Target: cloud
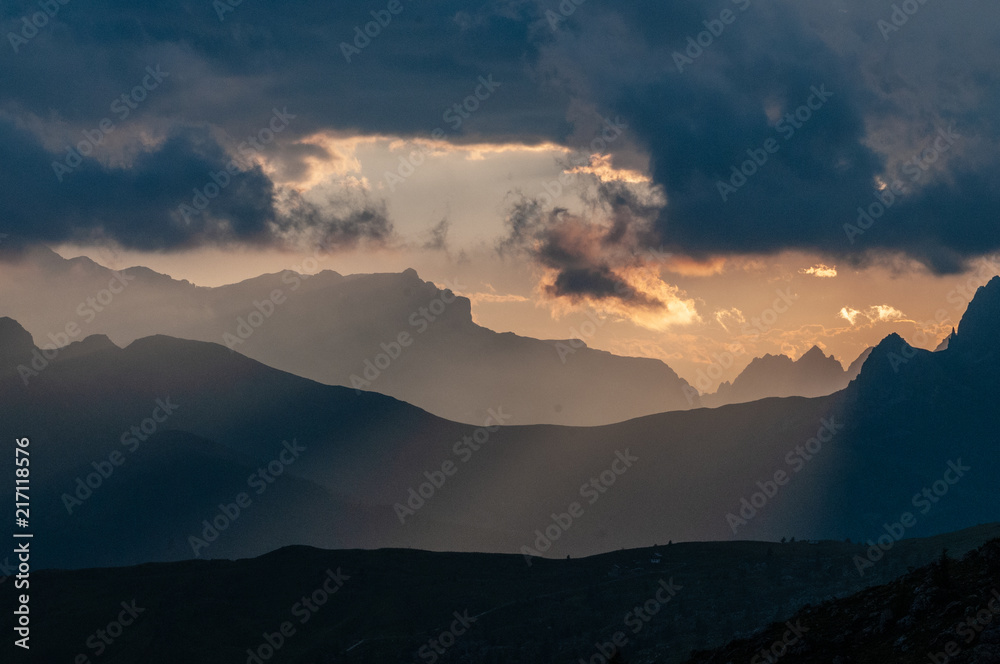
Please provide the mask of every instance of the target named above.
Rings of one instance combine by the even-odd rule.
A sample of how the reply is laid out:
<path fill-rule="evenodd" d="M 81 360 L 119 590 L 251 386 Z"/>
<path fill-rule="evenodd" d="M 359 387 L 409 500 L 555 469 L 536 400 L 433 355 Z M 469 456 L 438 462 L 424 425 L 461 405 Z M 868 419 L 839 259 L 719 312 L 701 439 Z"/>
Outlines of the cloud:
<path fill-rule="evenodd" d="M 543 69 L 586 101 L 626 119 L 629 136 L 649 153 L 654 181 L 662 187 L 667 202 L 656 219 L 657 242 L 677 253 L 690 255 L 751 254 L 801 250 L 864 265 L 896 253 L 915 258 L 937 273 L 958 272 L 969 258 L 1000 248 L 1000 199 L 987 193 L 1000 187 L 1000 75 L 988 62 L 1000 54 L 994 30 L 981 27 L 983 20 L 1000 21 L 1000 6 L 972 0 L 922 7 L 921 22 L 911 21 L 888 45 L 876 27 L 886 8 L 849 0 L 836 3 L 754 3 L 681 72 L 667 63 L 729 3 L 692 4 L 633 2 L 607 7 L 588 6 L 587 18 L 563 26 L 558 44 L 543 49 Z M 898 167 L 935 144 L 940 129 L 962 124 L 979 142 L 964 141 L 915 183 L 907 177 L 908 192 L 878 223 L 852 244 L 844 229 L 880 194 L 879 183 L 905 177 Z M 723 200 L 718 183 L 736 188 Z M 770 155 L 760 151 L 769 139 L 777 149 Z"/>
<path fill-rule="evenodd" d="M 450 220 L 444 218 L 430 229 L 428 238 L 423 245 L 424 249 L 436 251 L 448 251 L 448 245 L 447 236 L 451 226 Z"/>
<path fill-rule="evenodd" d="M 513 294 L 502 294 L 487 292 L 477 292 L 475 293 L 462 293 L 462 296 L 467 298 L 474 304 L 478 304 L 482 302 L 491 303 L 515 303 L 530 302 L 529 298 L 524 296 Z"/>
<path fill-rule="evenodd" d="M 229 154 L 205 128 L 176 128 L 161 143 L 135 154 L 128 165 L 114 166 L 86 158 L 59 182 L 52 163 L 64 161 L 65 153 L 49 153 L 34 135 L 0 118 L 0 178 L 4 183 L 2 228 L 23 242 L 110 242 L 125 248 L 145 250 L 177 250 L 203 245 L 243 244 L 261 246 L 290 247 L 305 245 L 330 249 L 353 245 L 364 240 L 381 243 L 393 236 L 383 203 L 369 200 L 363 191 L 349 191 L 321 203 L 307 201 L 296 191 L 275 185 L 259 165 Z M 196 191 L 215 193 L 214 197 L 198 199 Z"/>
<path fill-rule="evenodd" d="M 873 316 L 880 321 L 895 321 L 905 319 L 905 314 L 890 305 L 875 305 L 871 310 Z"/>
<path fill-rule="evenodd" d="M 799 274 L 809 275 L 821 278 L 831 278 L 836 277 L 838 273 L 835 266 L 829 267 L 823 264 L 820 264 L 809 268 L 799 270 Z"/>
<path fill-rule="evenodd" d="M 846 320 L 853 326 L 858 317 L 863 315 L 861 311 L 851 308 L 847 307 L 843 307 L 839 313 L 840 316 Z"/>
<path fill-rule="evenodd" d="M 740 309 L 734 307 L 729 309 L 721 310 L 716 311 L 714 315 L 715 320 L 727 333 L 731 333 L 740 325 L 746 322 L 746 318 Z"/>
<path fill-rule="evenodd" d="M 519 196 L 510 202 L 506 219 L 507 234 L 496 243 L 500 256 L 512 255 L 530 258 L 542 268 L 543 274 L 539 288 L 549 298 L 590 306 L 609 314 L 628 319 L 643 327 L 660 330 L 675 325 L 685 325 L 700 320 L 694 302 L 684 297 L 679 288 L 665 283 L 660 276 L 661 264 L 670 256 L 648 250 L 650 221 L 661 203 L 655 191 L 633 188 L 627 183 L 615 181 L 601 184 L 587 217 L 573 214 L 562 208 L 545 208 L 539 200 Z"/>
<path fill-rule="evenodd" d="M 697 259 L 803 250 L 855 267 L 901 253 L 938 273 L 958 272 L 972 258 L 1000 249 L 1000 70 L 996 69 L 1000 5 L 979 0 L 928 3 L 898 32 L 885 39 L 876 22 L 891 13 L 885 5 L 852 0 L 823 3 L 740 3 L 718 0 L 701 3 L 587 3 L 553 33 L 544 16 L 551 3 L 531 0 L 411 3 L 347 63 L 339 44 L 352 41 L 355 27 L 371 20 L 368 9 L 348 2 L 242 3 L 220 21 L 211 3 L 117 3 L 100 0 L 63 5 L 57 17 L 15 55 L 8 53 L 0 77 L 0 111 L 50 153 L 41 162 L 60 151 L 62 138 L 93 130 L 109 113 L 109 103 L 141 82 L 145 67 L 160 64 L 172 74 L 168 85 L 144 102 L 110 138 L 115 153 L 99 166 L 82 167 L 50 205 L 47 186 L 27 186 L 27 197 L 4 186 L 0 207 L 17 219 L 33 218 L 51 237 L 116 237 L 135 247 L 180 247 L 199 242 L 268 242 L 281 218 L 278 187 L 340 166 L 310 136 L 429 138 L 439 126 L 449 143 L 484 145 L 589 143 L 603 116 L 621 116 L 627 126 L 605 155 L 583 169 L 607 185 L 649 176 L 663 197 L 634 248 L 654 247 Z M 189 167 L 216 168 L 227 160 L 201 141 L 201 152 L 184 149 L 182 136 L 197 124 L 236 138 L 253 134 L 276 105 L 298 115 L 261 170 L 240 172 L 245 191 L 213 202 L 213 216 L 190 229 L 175 227 L 155 187 L 172 197 L 202 184 Z M 894 179 L 906 183 L 906 193 L 852 244 L 845 231 Z M 568 293 L 614 287 L 621 260 L 563 275 L 558 288 Z M 725 7 L 739 16 L 681 73 L 673 59 Z M 940 130 L 955 125 L 963 139 L 917 180 L 907 179 L 905 163 L 933 146 Z M 444 111 L 473 94 L 479 76 L 491 76 L 501 84 L 485 105 L 452 130 Z M 724 202 L 718 189 L 771 139 L 780 147 Z M 332 239 L 363 236 L 381 213 L 375 203 L 359 215 L 329 221 Z M 0 14 L 0 33 L 19 30 L 19 17 L 37 11 L 36 0 L 10 0 Z M 793 119 L 818 87 L 833 94 L 803 122 Z M 31 161 L 38 146 L 4 147 L 3 158 Z M 78 215 L 64 204 L 74 186 L 83 206 Z M 27 177 L 44 181 L 44 167 Z M 178 166 L 165 158 L 180 149 Z M 150 210 L 138 205 L 152 193 Z"/>
<path fill-rule="evenodd" d="M 901 311 L 890 305 L 872 305 L 863 311 L 844 306 L 838 314 L 847 321 L 853 327 L 859 319 L 863 319 L 868 325 L 878 322 L 893 322 L 906 320 L 906 315 Z"/>

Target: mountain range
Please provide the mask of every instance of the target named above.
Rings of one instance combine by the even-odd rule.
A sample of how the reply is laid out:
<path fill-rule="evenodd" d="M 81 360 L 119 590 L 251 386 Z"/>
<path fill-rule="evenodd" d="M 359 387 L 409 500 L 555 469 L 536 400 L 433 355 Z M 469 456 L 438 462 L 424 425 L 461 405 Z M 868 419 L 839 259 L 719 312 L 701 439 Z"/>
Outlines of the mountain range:
<path fill-rule="evenodd" d="M 795 361 L 786 355 L 767 355 L 753 359 L 734 381 L 722 383 L 714 394 L 700 396 L 700 405 L 712 407 L 733 403 L 744 403 L 770 397 L 787 397 L 794 396 L 815 397 L 828 395 L 843 389 L 860 374 L 861 369 L 872 349 L 868 348 L 845 369 L 834 357 L 825 355 L 819 347 L 814 346 Z"/>
<path fill-rule="evenodd" d="M 541 340 L 489 330 L 473 322 L 470 300 L 420 279 L 413 269 L 399 274 L 342 275 L 326 270 L 310 276 L 292 269 L 217 288 L 198 287 L 139 266 L 115 272 L 86 258 L 65 259 L 43 246 L 20 249 L 10 246 L 0 254 L 0 313 L 18 320 L 43 347 L 60 346 L 100 333 L 122 346 L 154 334 L 219 343 L 270 366 L 327 384 L 347 386 L 392 396 L 451 420 L 479 426 L 492 408 L 502 405 L 517 414 L 518 424 L 602 425 L 669 411 L 753 401 L 769 397 L 822 396 L 844 389 L 857 374 L 868 350 L 846 369 L 815 347 L 796 361 L 780 354 L 754 359 L 732 383 L 724 382 L 714 394 L 701 394 L 660 360 L 619 356 L 589 347 L 581 339 Z"/>
<path fill-rule="evenodd" d="M 136 340 L 123 349 L 97 335 L 44 354 L 15 320 L 0 320 L 0 415 L 14 435 L 31 437 L 36 518 L 49 545 L 38 556 L 47 566 L 74 567 L 120 565 L 201 557 L 246 557 L 294 543 L 343 548 L 401 546 L 440 550 L 521 552 L 525 557 L 582 555 L 673 540 L 810 538 L 871 540 L 941 533 L 996 520 L 991 469 L 999 461 L 994 406 L 998 395 L 996 333 L 1000 310 L 1000 276 L 978 290 L 948 350 L 933 353 L 912 348 L 896 335 L 887 336 L 868 356 L 857 379 L 841 392 L 818 398 L 776 398 L 718 408 L 664 413 L 600 427 L 516 426 L 518 413 L 499 403 L 479 427 L 448 421 L 391 397 L 319 383 L 274 369 L 218 344 L 156 336 Z"/>
<path fill-rule="evenodd" d="M 9 248 L 0 261 L 0 314 L 15 318 L 37 338 L 40 346 L 62 346 L 92 334 L 104 334 L 122 347 L 142 337 L 159 334 L 221 344 L 275 368 L 327 384 L 347 386 L 396 397 L 451 420 L 478 425 L 499 405 L 517 414 L 517 423 L 599 425 L 698 405 L 697 392 L 660 360 L 620 356 L 590 348 L 580 340 L 540 340 L 490 330 L 473 323 L 470 300 L 420 279 L 413 269 L 399 274 L 343 275 L 328 270 L 309 275 L 290 270 L 216 288 L 198 287 L 139 266 L 114 272 L 86 258 L 64 259 L 45 247 Z M 76 337 L 68 337 L 66 327 L 75 325 Z"/>

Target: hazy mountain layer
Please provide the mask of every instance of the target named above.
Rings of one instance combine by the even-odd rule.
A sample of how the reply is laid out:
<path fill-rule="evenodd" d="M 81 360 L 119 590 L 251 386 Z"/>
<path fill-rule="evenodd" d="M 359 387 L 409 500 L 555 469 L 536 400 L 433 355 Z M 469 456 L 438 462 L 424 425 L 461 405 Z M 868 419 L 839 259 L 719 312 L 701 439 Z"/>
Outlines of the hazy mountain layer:
<path fill-rule="evenodd" d="M 348 386 L 394 396 L 451 420 L 480 425 L 492 409 L 505 407 L 519 424 L 547 423 L 597 425 L 699 405 L 697 392 L 664 363 L 655 359 L 622 357 L 589 348 L 580 340 L 539 340 L 489 330 L 472 322 L 470 301 L 421 280 L 415 272 L 343 276 L 327 270 L 311 277 L 288 271 L 217 288 L 201 288 L 140 267 L 113 272 L 85 258 L 66 260 L 46 248 L 0 257 L 0 314 L 14 318 L 31 331 L 40 347 L 61 346 L 93 334 L 104 334 L 121 346 L 147 336 L 161 334 L 222 344 L 268 365 L 327 384 Z"/>
<path fill-rule="evenodd" d="M 1000 451 L 995 425 L 998 355 L 989 332 L 999 277 L 977 293 L 950 349 L 936 353 L 914 350 L 892 334 L 869 355 L 857 380 L 845 391 L 827 397 L 778 399 L 645 417 L 603 427 L 507 426 L 513 414 L 499 405 L 482 428 L 449 422 L 389 397 L 319 384 L 265 366 L 221 346 L 161 336 L 138 340 L 123 350 L 98 337 L 62 350 L 48 366 L 13 320 L 0 324 L 8 372 L 0 382 L 0 416 L 14 435 L 32 438 L 33 512 L 45 537 L 74 546 L 44 548 L 38 557 L 49 565 L 84 566 L 212 556 L 246 556 L 293 543 L 346 547 L 407 546 L 440 550 L 474 550 L 575 556 L 672 540 L 815 538 L 874 540 L 941 533 L 997 519 L 994 473 Z M 242 493 L 251 501 L 231 527 L 210 542 L 214 518 L 224 525 Z M 33 358 L 39 375 L 24 375 L 16 364 Z M 302 447 L 293 460 L 288 445 Z"/>
<path fill-rule="evenodd" d="M 860 373 L 862 365 L 871 352 L 870 348 L 865 351 L 845 370 L 833 356 L 826 356 L 818 347 L 814 346 L 796 361 L 785 355 L 767 355 L 754 359 L 733 382 L 724 382 L 715 393 L 701 396 L 701 405 L 713 407 L 734 403 L 744 403 L 770 397 L 804 396 L 809 397 L 825 396 L 844 389 Z"/>

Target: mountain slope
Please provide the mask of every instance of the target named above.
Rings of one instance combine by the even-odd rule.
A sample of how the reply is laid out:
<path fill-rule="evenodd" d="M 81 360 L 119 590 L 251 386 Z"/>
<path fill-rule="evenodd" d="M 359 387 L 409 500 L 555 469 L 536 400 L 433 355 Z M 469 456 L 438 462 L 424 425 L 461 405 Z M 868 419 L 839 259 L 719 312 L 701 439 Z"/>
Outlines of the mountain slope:
<path fill-rule="evenodd" d="M 13 317 L 33 333 L 41 346 L 60 346 L 93 334 L 105 334 L 121 345 L 155 334 L 220 343 L 274 367 L 327 384 L 355 387 L 393 396 L 455 421 L 480 425 L 490 409 L 502 406 L 518 413 L 518 422 L 598 425 L 698 405 L 697 393 L 661 360 L 622 357 L 589 348 L 578 340 L 539 340 L 488 330 L 472 322 L 470 301 L 420 279 L 415 272 L 343 276 L 327 270 L 309 277 L 290 270 L 216 288 L 201 288 L 140 267 L 113 272 L 85 258 L 66 260 L 43 247 L 0 261 L 0 315 Z M 67 325 L 75 325 L 76 336 L 67 336 Z"/>
<path fill-rule="evenodd" d="M 905 536 L 924 536 L 997 520 L 993 469 L 1000 460 L 995 407 L 1000 388 L 997 354 L 976 344 L 993 319 L 983 308 L 998 306 L 992 295 L 1000 286 L 997 278 L 974 298 L 950 349 L 934 353 L 914 349 L 892 334 L 870 353 L 858 378 L 845 390 L 826 397 L 770 399 L 718 408 L 658 414 L 602 427 L 513 426 L 518 414 L 500 405 L 484 428 L 448 422 L 390 397 L 320 384 L 276 370 L 218 345 L 159 336 L 137 341 L 122 350 L 98 338 L 62 352 L 26 384 L 16 372 L 0 377 L 0 418 L 14 435 L 32 438 L 32 471 L 40 526 L 53 538 L 76 528 L 64 496 L 116 452 L 132 457 L 149 449 L 129 442 L 139 426 L 148 434 L 178 431 L 188 446 L 163 445 L 162 468 L 185 468 L 196 437 L 202 457 L 217 446 L 233 456 L 198 475 L 189 504 L 155 503 L 156 518 L 178 526 L 174 538 L 185 541 L 202 521 L 191 513 L 214 515 L 220 499 L 213 483 L 232 487 L 239 465 L 270 468 L 291 440 L 304 447 L 301 459 L 278 472 L 311 484 L 296 486 L 293 515 L 300 527 L 267 544 L 329 544 L 327 530 L 339 547 L 412 546 L 429 549 L 502 551 L 551 556 L 582 555 L 673 540 L 810 538 L 876 540 L 892 525 L 906 521 Z M 103 565 L 135 562 L 126 540 L 110 551 L 101 550 L 101 533 L 76 529 L 83 541 L 75 548 L 43 550 L 47 565 L 91 566 L 99 554 Z M 127 463 L 110 478 L 126 491 L 174 491 L 175 474 L 140 473 Z M 227 534 L 232 548 L 212 548 L 228 556 L 260 553 L 260 547 L 244 537 L 271 517 L 254 509 Z M 137 513 L 102 488 L 81 509 L 103 510 L 106 524 Z M 1 327 L 14 355 L 27 353 L 26 337 L 8 321 Z M 194 547 L 180 548 L 153 559 L 170 560 L 193 556 Z M 309 529 L 316 524 L 332 524 L 323 532 Z"/>
<path fill-rule="evenodd" d="M 961 560 L 941 559 L 888 584 L 802 610 L 786 623 L 773 625 L 751 638 L 735 642 L 712 652 L 696 653 L 689 664 L 744 661 L 785 650 L 785 661 L 807 664 L 880 664 L 887 662 L 914 664 L 928 662 L 966 664 L 984 664 L 1000 660 L 1000 540 L 994 540 L 966 554 Z M 788 637 L 789 625 L 799 626 L 802 635 Z M 794 641 L 787 649 L 775 644 Z M 960 556 L 965 552 L 951 552 Z"/>

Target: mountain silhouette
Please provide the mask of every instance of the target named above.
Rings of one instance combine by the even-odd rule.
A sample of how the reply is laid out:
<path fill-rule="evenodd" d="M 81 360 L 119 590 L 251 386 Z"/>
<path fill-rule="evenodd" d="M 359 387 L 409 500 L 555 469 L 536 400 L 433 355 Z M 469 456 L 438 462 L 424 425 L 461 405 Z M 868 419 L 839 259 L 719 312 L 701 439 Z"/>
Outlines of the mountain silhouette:
<path fill-rule="evenodd" d="M 489 330 L 472 322 L 471 301 L 421 279 L 412 268 L 399 274 L 342 275 L 326 270 L 310 276 L 290 270 L 216 288 L 203 288 L 139 267 L 114 272 L 86 258 L 64 259 L 44 246 L 19 252 L 18 259 L 0 263 L 3 310 L 33 331 L 41 347 L 58 346 L 100 333 L 122 346 L 144 337 L 160 334 L 220 344 L 279 369 L 331 385 L 340 385 L 394 396 L 448 419 L 478 425 L 500 405 L 515 413 L 518 423 L 598 425 L 700 405 L 696 391 L 661 360 L 620 356 L 590 348 L 580 339 L 542 340 Z M 69 322 L 77 326 L 78 335 L 68 339 L 63 331 Z"/>
<path fill-rule="evenodd" d="M 825 396 L 843 389 L 860 373 L 861 367 L 871 349 L 868 349 L 845 370 L 833 356 L 826 356 L 819 347 L 813 346 L 796 361 L 785 355 L 767 355 L 753 359 L 734 381 L 722 383 L 714 394 L 702 395 L 701 405 L 712 407 L 735 403 L 744 403 L 770 397 L 804 396 L 809 397 Z"/>
<path fill-rule="evenodd" d="M 202 556 L 239 557 L 287 544 L 351 547 L 406 546 L 433 549 L 579 556 L 659 541 L 802 538 L 876 540 L 908 514 L 905 536 L 933 535 L 996 520 L 993 469 L 1000 455 L 995 419 L 999 369 L 991 342 L 980 348 L 977 321 L 990 321 L 1000 280 L 994 280 L 972 300 L 952 348 L 936 353 L 914 349 L 893 334 L 874 348 L 849 388 L 825 397 L 771 398 L 745 404 L 652 415 L 602 427 L 516 426 L 513 412 L 498 407 L 489 428 L 447 421 L 392 397 L 314 382 L 270 367 L 217 344 L 154 335 L 118 349 L 97 338 L 86 344 L 93 352 L 59 354 L 25 383 L 19 368 L 0 377 L 0 416 L 14 434 L 32 437 L 32 474 L 40 536 L 67 544 L 38 553 L 47 565 L 74 567 L 194 558 L 190 538 L 248 487 L 252 470 L 269 467 L 293 441 L 306 449 L 281 475 Z M 116 452 L 127 460 L 69 515 L 66 499 Z M 5 356 L 26 353 L 26 338 L 12 322 L 4 322 Z M 115 547 L 106 547 L 107 523 L 142 521 L 143 531 L 114 528 Z M 285 528 L 266 502 L 280 494 Z M 162 423 L 153 421 L 164 402 L 178 406 Z M 182 542 L 153 554 L 145 542 Z M 276 536 L 257 542 L 258 533 L 274 530 Z M 133 427 L 149 438 L 137 446 Z"/>

